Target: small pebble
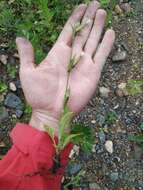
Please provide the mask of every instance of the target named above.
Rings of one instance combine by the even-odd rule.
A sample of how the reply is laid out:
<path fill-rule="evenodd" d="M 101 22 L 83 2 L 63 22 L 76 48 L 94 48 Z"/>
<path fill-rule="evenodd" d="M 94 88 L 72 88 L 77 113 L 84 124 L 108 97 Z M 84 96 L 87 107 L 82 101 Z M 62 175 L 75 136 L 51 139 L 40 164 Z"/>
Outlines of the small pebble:
<path fill-rule="evenodd" d="M 10 90 L 12 91 L 16 91 L 17 90 L 16 85 L 12 82 L 10 82 L 9 85 Z"/>
<path fill-rule="evenodd" d="M 105 133 L 102 131 L 100 131 L 99 134 L 99 138 L 101 142 L 101 143 L 105 143 Z"/>
<path fill-rule="evenodd" d="M 96 151 L 96 145 L 95 143 L 92 147 L 92 152 L 95 153 Z"/>
<path fill-rule="evenodd" d="M 124 12 L 129 13 L 132 11 L 131 5 L 128 3 L 124 3 L 120 5 L 121 8 Z"/>
<path fill-rule="evenodd" d="M 4 121 L 4 120 L 8 119 L 9 116 L 7 111 L 5 107 L 0 107 L 0 122 Z"/>
<path fill-rule="evenodd" d="M 125 61 L 127 57 L 127 52 L 123 50 L 118 49 L 117 53 L 116 51 L 112 58 L 113 63 L 114 62 Z"/>
<path fill-rule="evenodd" d="M 96 120 L 91 120 L 91 123 L 94 124 L 96 123 Z"/>
<path fill-rule="evenodd" d="M 127 87 L 125 86 L 128 85 L 124 82 L 123 82 L 119 84 L 118 87 L 119 89 L 123 89 Z"/>
<path fill-rule="evenodd" d="M 74 163 L 76 164 L 72 164 L 68 166 L 68 172 L 70 175 L 74 175 L 78 173 L 81 169 L 82 168 L 81 164 Z"/>
<path fill-rule="evenodd" d="M 118 89 L 116 89 L 116 93 L 119 97 L 128 96 L 129 94 L 127 90 L 127 86 L 126 88 L 127 84 L 124 82 L 123 82 L 118 85 Z"/>
<path fill-rule="evenodd" d="M 21 110 L 17 109 L 15 112 L 17 118 L 21 118 L 21 117 L 23 114 L 23 110 Z"/>
<path fill-rule="evenodd" d="M 21 99 L 13 93 L 8 93 L 4 102 L 4 105 L 10 108 L 14 108 L 18 110 L 21 110 L 23 107 Z"/>
<path fill-rule="evenodd" d="M 105 143 L 105 147 L 108 152 L 112 154 L 113 152 L 113 142 L 111 140 L 107 140 Z"/>
<path fill-rule="evenodd" d="M 110 179 L 114 182 L 115 182 L 119 179 L 119 175 L 118 172 L 112 172 L 110 175 Z"/>
<path fill-rule="evenodd" d="M 0 94 L 0 102 L 3 102 L 4 100 L 4 94 Z"/>
<path fill-rule="evenodd" d="M 123 12 L 119 5 L 117 4 L 115 7 L 115 12 L 120 15 L 124 13 Z"/>
<path fill-rule="evenodd" d="M 17 54 L 16 52 L 13 56 L 16 58 L 19 58 L 18 52 Z"/>
<path fill-rule="evenodd" d="M 99 90 L 101 96 L 104 97 L 108 97 L 110 92 L 110 89 L 105 87 L 100 87 Z"/>
<path fill-rule="evenodd" d="M 0 56 L 0 60 L 5 66 L 7 64 L 8 56 L 3 54 L 1 55 Z"/>
<path fill-rule="evenodd" d="M 101 190 L 101 187 L 96 183 L 89 183 L 89 190 Z"/>

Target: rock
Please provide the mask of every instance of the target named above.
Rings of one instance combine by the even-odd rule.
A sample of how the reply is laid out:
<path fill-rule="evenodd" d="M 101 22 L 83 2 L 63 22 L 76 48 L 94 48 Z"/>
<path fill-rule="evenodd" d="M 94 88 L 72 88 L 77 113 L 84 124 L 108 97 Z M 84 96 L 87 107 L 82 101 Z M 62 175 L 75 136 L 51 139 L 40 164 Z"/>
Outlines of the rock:
<path fill-rule="evenodd" d="M 10 90 L 12 91 L 16 91 L 17 90 L 16 85 L 12 82 L 10 82 L 9 85 Z"/>
<path fill-rule="evenodd" d="M 91 123 L 94 124 L 96 123 L 96 120 L 91 120 Z"/>
<path fill-rule="evenodd" d="M 9 116 L 7 111 L 5 107 L 0 107 L 0 123 L 5 120 L 8 119 Z"/>
<path fill-rule="evenodd" d="M 69 155 L 69 158 L 73 158 L 75 154 L 76 155 L 79 155 L 80 147 L 76 145 L 74 145 L 72 150 L 71 151 Z"/>
<path fill-rule="evenodd" d="M 13 93 L 8 93 L 8 96 L 7 94 L 6 98 L 4 102 L 4 105 L 10 108 L 13 108 L 18 110 L 22 110 L 22 108 L 23 108 L 21 99 Z"/>
<path fill-rule="evenodd" d="M 21 117 L 23 114 L 23 110 L 18 110 L 18 108 L 15 112 L 17 118 L 21 118 Z"/>
<path fill-rule="evenodd" d="M 4 94 L 0 94 L 0 102 L 3 102 L 4 100 Z"/>
<path fill-rule="evenodd" d="M 0 60 L 5 66 L 7 64 L 8 56 L 4 54 L 3 54 L 1 55 L 0 56 Z"/>
<path fill-rule="evenodd" d="M 13 57 L 14 55 L 14 57 L 19 59 L 19 54 L 18 53 L 14 53 Z"/>
<path fill-rule="evenodd" d="M 99 134 L 99 138 L 101 142 L 101 143 L 105 143 L 105 133 L 102 131 L 100 131 Z"/>
<path fill-rule="evenodd" d="M 112 154 L 113 152 L 113 142 L 111 140 L 107 140 L 105 143 L 105 147 L 108 152 Z"/>
<path fill-rule="evenodd" d="M 118 172 L 112 172 L 110 175 L 110 179 L 114 182 L 115 182 L 119 179 L 119 175 Z"/>
<path fill-rule="evenodd" d="M 16 82 L 15 80 L 15 84 L 18 89 L 21 89 L 22 88 L 20 80 L 17 80 Z"/>
<path fill-rule="evenodd" d="M 130 13 L 132 10 L 131 5 L 128 3 L 122 3 L 120 6 L 123 11 L 127 13 Z"/>
<path fill-rule="evenodd" d="M 101 187 L 96 183 L 89 183 L 89 190 L 101 190 Z"/>
<path fill-rule="evenodd" d="M 101 96 L 104 97 L 108 97 L 110 92 L 110 89 L 105 87 L 100 87 L 99 90 Z"/>
<path fill-rule="evenodd" d="M 115 53 L 112 58 L 113 63 L 114 62 L 125 61 L 127 57 L 127 52 L 125 50 L 121 50 L 120 47 Z"/>
<path fill-rule="evenodd" d="M 123 11 L 118 4 L 115 6 L 115 12 L 120 15 L 123 14 Z"/>
<path fill-rule="evenodd" d="M 126 88 L 126 85 L 128 85 L 124 82 L 123 82 L 119 84 L 118 87 L 118 88 L 124 90 L 122 89 Z"/>
<path fill-rule="evenodd" d="M 117 96 L 122 97 L 124 96 L 123 90 L 118 89 L 117 88 L 115 92 Z"/>
<path fill-rule="evenodd" d="M 96 145 L 95 143 L 92 147 L 92 152 L 95 153 L 96 151 Z"/>
<path fill-rule="evenodd" d="M 81 164 L 74 163 L 74 164 L 69 165 L 68 167 L 68 171 L 69 175 L 74 175 L 78 173 L 81 169 L 82 168 Z"/>
<path fill-rule="evenodd" d="M 126 96 L 130 95 L 129 94 L 127 90 L 127 86 L 126 88 L 127 84 L 124 82 L 123 82 L 118 85 L 118 89 L 116 89 L 116 95 L 120 97 Z"/>
<path fill-rule="evenodd" d="M 80 187 L 81 190 L 89 190 L 89 183 L 87 182 L 81 182 Z"/>

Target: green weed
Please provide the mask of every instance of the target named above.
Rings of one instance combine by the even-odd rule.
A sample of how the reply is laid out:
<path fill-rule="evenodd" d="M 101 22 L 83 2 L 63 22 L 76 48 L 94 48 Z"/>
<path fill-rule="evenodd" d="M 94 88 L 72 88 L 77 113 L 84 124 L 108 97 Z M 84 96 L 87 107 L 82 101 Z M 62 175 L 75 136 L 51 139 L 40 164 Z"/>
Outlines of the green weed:
<path fill-rule="evenodd" d="M 140 126 L 140 128 L 142 132 L 142 134 L 138 135 L 135 135 L 129 136 L 129 140 L 134 142 L 140 145 L 142 148 L 143 149 L 143 122 Z"/>
<path fill-rule="evenodd" d="M 24 113 L 30 115 L 32 112 L 32 107 L 30 105 L 26 104 L 25 108 Z"/>
<path fill-rule="evenodd" d="M 17 70 L 17 68 L 16 67 L 9 64 L 6 65 L 7 69 L 7 72 L 10 78 L 11 77 L 12 79 L 16 78 Z"/>
<path fill-rule="evenodd" d="M 129 80 L 127 83 L 127 90 L 129 94 L 133 96 L 136 95 L 143 93 L 143 80 Z"/>
<path fill-rule="evenodd" d="M 107 12 L 106 27 L 108 27 L 112 26 L 113 18 L 113 12 L 117 3 L 117 0 L 99 0 L 100 3 L 102 8 L 106 10 Z"/>
<path fill-rule="evenodd" d="M 81 170 L 77 175 L 73 175 L 70 177 L 70 181 L 66 184 L 64 186 L 64 190 L 69 190 L 69 188 L 71 185 L 75 185 L 76 186 L 80 184 L 80 182 L 81 178 L 85 175 L 85 171 Z"/>
<path fill-rule="evenodd" d="M 7 85 L 1 82 L 0 83 L 0 93 L 6 93 L 8 88 Z"/>
<path fill-rule="evenodd" d="M 105 122 L 106 123 L 110 125 L 116 123 L 118 119 L 118 117 L 116 113 L 114 112 L 109 112 L 106 117 Z"/>

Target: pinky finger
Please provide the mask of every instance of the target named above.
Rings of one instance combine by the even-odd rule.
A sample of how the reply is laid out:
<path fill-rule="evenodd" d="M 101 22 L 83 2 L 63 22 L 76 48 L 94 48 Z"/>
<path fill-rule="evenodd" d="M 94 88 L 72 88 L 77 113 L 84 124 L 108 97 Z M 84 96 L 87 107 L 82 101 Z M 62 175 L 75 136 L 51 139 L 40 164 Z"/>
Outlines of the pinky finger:
<path fill-rule="evenodd" d="M 106 61 L 106 60 L 110 53 L 112 49 L 115 39 L 115 34 L 114 30 L 110 29 L 108 30 L 107 30 L 104 36 L 102 41 L 97 50 L 96 53 L 93 58 L 95 65 L 95 67 L 99 69 L 100 70 L 102 70 L 102 68 L 104 65 Z"/>

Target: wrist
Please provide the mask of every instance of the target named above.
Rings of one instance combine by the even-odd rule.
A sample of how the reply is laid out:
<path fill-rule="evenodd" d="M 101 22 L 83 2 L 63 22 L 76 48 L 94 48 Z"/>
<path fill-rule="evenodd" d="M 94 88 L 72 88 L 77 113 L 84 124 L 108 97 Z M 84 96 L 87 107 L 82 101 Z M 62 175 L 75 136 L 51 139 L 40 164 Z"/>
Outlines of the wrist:
<path fill-rule="evenodd" d="M 55 135 L 58 136 L 59 130 L 59 120 L 50 115 L 48 112 L 40 110 L 33 110 L 32 113 L 32 115 L 29 123 L 30 125 L 38 130 L 42 131 L 46 131 L 44 127 L 46 125 L 52 128 L 54 128 L 55 132 Z"/>

